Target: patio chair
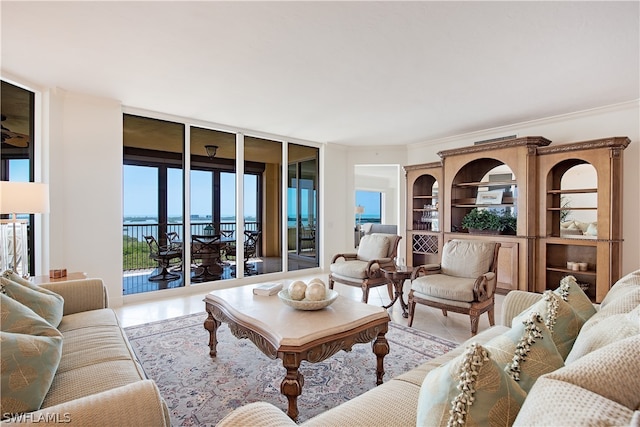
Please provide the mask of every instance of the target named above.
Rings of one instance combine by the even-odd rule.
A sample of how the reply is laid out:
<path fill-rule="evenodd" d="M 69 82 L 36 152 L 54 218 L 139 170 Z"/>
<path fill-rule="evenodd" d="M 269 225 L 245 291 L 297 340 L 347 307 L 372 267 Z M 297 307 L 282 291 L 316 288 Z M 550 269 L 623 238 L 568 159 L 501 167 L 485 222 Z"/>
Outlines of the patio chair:
<path fill-rule="evenodd" d="M 182 251 L 169 248 L 168 246 L 161 246 L 159 244 L 154 236 L 144 236 L 145 239 L 149 247 L 149 257 L 158 263 L 158 268 L 162 270 L 159 274 L 149 277 L 148 281 L 170 281 L 179 279 L 180 275 L 176 273 L 170 272 L 168 270 L 171 260 L 176 259 L 182 259 Z"/>
<path fill-rule="evenodd" d="M 408 298 L 409 311 L 408 326 L 412 326 L 415 314 L 415 308 L 417 303 L 440 309 L 445 317 L 449 311 L 470 315 L 472 336 L 477 334 L 479 318 L 482 313 L 487 312 L 490 325 L 494 326 L 494 312 L 497 260 L 500 243 L 488 242 L 476 240 L 464 240 L 454 239 L 445 243 L 442 252 L 441 264 L 432 264 L 419 266 L 412 274 L 412 283 Z"/>
<path fill-rule="evenodd" d="M 257 247 L 261 232 L 256 230 L 255 231 L 245 230 L 244 233 L 245 238 L 244 243 L 244 259 L 243 264 L 245 275 L 257 274 L 258 272 L 254 263 L 250 263 L 249 260 L 257 256 Z M 234 244 L 233 247 L 229 247 L 226 257 L 235 259 L 237 264 L 232 266 L 232 275 L 235 275 L 236 265 L 238 264 L 237 259 L 237 252 Z"/>
<path fill-rule="evenodd" d="M 166 233 L 167 242 L 167 246 L 169 250 L 175 250 L 182 251 L 182 242 L 178 233 L 174 231 Z M 182 257 L 181 261 L 169 269 L 171 271 L 182 270 Z"/>
<path fill-rule="evenodd" d="M 330 265 L 329 288 L 333 290 L 334 282 L 362 288 L 362 302 L 368 303 L 369 288 L 386 285 L 390 299 L 394 299 L 394 291 L 393 284 L 387 280 L 380 268 L 394 266 L 394 258 L 397 254 L 397 249 L 401 236 L 392 234 L 374 233 L 364 235 L 360 241 L 357 253 L 341 253 L 334 256 Z"/>
<path fill-rule="evenodd" d="M 196 267 L 196 274 L 191 278 L 195 281 L 203 281 L 211 279 L 219 279 L 224 269 L 220 263 L 221 253 L 221 237 L 218 233 L 213 235 L 192 235 L 192 242 L 191 246 L 192 260 Z"/>

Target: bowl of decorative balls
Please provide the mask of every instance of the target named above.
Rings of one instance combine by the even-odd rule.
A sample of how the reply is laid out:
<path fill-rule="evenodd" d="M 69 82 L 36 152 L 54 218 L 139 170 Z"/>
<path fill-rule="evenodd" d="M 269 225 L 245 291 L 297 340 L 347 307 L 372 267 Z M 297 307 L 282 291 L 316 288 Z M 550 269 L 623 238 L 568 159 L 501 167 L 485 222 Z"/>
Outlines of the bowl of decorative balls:
<path fill-rule="evenodd" d="M 281 301 L 287 305 L 299 310 L 306 310 L 311 311 L 323 309 L 333 303 L 339 294 L 335 291 L 327 288 L 324 282 L 320 278 L 315 278 L 306 283 L 303 281 L 297 280 L 291 283 L 287 288 L 280 291 L 278 295 Z"/>

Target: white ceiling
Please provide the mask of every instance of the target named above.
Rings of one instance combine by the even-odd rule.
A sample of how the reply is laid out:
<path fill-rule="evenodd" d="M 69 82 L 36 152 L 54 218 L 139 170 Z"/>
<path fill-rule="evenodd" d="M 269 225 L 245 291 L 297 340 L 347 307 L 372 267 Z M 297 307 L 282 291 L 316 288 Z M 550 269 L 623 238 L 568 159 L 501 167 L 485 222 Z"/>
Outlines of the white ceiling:
<path fill-rule="evenodd" d="M 639 2 L 184 2 L 21 2 L 1 1 L 2 73 L 41 85 L 121 100 L 123 105 L 296 138 L 349 145 L 383 145 L 408 144 L 639 99 L 640 51 Z"/>

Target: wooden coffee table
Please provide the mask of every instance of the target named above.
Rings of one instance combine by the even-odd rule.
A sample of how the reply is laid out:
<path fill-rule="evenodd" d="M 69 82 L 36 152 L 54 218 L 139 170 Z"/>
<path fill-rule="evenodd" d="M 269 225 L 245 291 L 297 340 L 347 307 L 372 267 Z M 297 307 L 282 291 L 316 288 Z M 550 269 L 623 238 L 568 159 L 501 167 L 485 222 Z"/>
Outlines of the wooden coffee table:
<path fill-rule="evenodd" d="M 287 372 L 281 384 L 281 393 L 288 398 L 288 407 L 287 414 L 294 420 L 298 418 L 297 398 L 301 394 L 304 381 L 303 375 L 298 370 L 303 359 L 313 363 L 323 361 L 341 350 L 350 350 L 354 344 L 371 342 L 373 351 L 377 358 L 376 375 L 376 385 L 381 384 L 384 373 L 383 362 L 385 355 L 389 353 L 389 346 L 385 336 L 388 329 L 389 316 L 384 308 L 366 304 L 340 296 L 329 307 L 316 311 L 303 311 L 294 309 L 281 302 L 277 295 L 269 296 L 254 296 L 252 290 L 256 285 L 249 285 L 240 287 L 213 291 L 204 298 L 208 316 L 204 323 L 204 328 L 210 332 L 209 344 L 211 357 L 216 357 L 217 331 L 222 322 L 227 323 L 234 337 L 250 339 L 265 355 L 272 359 L 280 358 Z M 288 287 L 288 281 L 284 281 L 284 285 Z"/>

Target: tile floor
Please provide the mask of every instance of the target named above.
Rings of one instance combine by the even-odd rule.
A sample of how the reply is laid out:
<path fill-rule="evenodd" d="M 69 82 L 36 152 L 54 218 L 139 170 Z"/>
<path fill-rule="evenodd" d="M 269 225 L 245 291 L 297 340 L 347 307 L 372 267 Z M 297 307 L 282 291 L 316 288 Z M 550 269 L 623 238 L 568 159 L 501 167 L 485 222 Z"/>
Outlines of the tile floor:
<path fill-rule="evenodd" d="M 115 309 L 122 325 L 126 327 L 188 314 L 204 312 L 203 293 L 180 297 L 172 297 L 136 303 L 131 303 Z M 471 337 L 469 316 L 450 312 L 447 317 L 443 316 L 441 311 L 421 305 L 417 305 L 413 327 L 443 338 L 460 343 Z M 389 303 L 386 287 L 379 287 L 371 289 L 369 297 L 369 304 L 384 305 Z M 359 288 L 336 284 L 335 289 L 342 295 L 360 301 L 362 292 Z M 400 324 L 406 325 L 408 320 L 402 317 L 402 311 L 398 301 L 389 311 L 393 321 Z M 497 294 L 496 299 L 495 320 L 498 325 L 500 322 L 501 308 L 504 296 Z M 489 327 L 488 319 L 486 313 L 480 317 L 479 332 Z M 313 277 L 319 277 L 327 283 L 328 281 L 327 275 L 301 276 L 296 279 L 308 281 Z M 406 301 L 410 284 L 407 280 L 405 284 L 404 300 Z M 286 284 L 295 279 L 289 279 L 285 281 Z"/>

